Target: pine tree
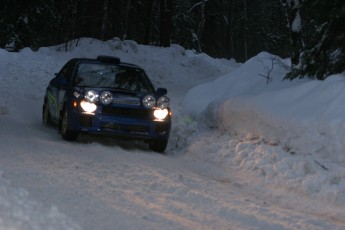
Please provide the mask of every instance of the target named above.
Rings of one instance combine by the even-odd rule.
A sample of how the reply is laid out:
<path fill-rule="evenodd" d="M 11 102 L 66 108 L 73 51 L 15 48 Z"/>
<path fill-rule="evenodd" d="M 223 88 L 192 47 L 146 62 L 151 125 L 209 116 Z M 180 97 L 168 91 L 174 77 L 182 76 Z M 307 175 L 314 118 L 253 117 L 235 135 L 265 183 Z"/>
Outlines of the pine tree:
<path fill-rule="evenodd" d="M 303 37 L 305 46 L 301 48 L 301 60 L 300 65 L 295 68 L 288 76 L 289 79 L 300 78 L 306 76 L 310 78 L 315 78 L 322 80 L 328 77 L 329 75 L 343 72 L 345 68 L 345 2 L 342 0 L 327 1 L 323 0 L 304 0 L 302 3 L 303 20 L 305 21 L 303 24 Z"/>

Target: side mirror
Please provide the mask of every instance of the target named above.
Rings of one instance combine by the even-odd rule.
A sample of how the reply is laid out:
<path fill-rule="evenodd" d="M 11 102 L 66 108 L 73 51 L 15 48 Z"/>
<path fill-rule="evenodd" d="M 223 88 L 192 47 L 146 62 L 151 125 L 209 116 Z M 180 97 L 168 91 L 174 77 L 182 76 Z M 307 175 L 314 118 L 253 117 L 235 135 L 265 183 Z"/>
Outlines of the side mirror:
<path fill-rule="evenodd" d="M 165 88 L 158 88 L 156 92 L 158 95 L 166 95 L 167 93 L 167 89 Z"/>

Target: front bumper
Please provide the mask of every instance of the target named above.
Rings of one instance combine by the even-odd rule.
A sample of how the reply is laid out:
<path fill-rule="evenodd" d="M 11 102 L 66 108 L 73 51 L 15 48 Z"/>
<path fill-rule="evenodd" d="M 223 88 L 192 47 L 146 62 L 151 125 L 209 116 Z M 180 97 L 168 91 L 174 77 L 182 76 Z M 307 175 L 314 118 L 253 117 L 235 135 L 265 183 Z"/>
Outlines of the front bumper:
<path fill-rule="evenodd" d="M 93 114 L 82 113 L 79 109 L 72 109 L 71 113 L 69 113 L 69 128 L 74 131 L 88 133 L 113 135 L 151 140 L 149 139 L 168 139 L 171 126 L 171 118 L 170 114 L 165 120 L 155 120 L 150 110 L 145 110 L 125 108 L 112 108 L 111 111 L 108 109 L 100 108 Z"/>

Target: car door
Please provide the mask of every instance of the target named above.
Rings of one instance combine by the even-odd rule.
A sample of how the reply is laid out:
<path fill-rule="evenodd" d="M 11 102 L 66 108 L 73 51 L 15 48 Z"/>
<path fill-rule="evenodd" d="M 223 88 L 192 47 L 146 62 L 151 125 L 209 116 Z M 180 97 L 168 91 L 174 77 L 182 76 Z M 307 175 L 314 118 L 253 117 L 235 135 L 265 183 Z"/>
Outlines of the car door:
<path fill-rule="evenodd" d="M 52 118 L 55 120 L 59 120 L 60 112 L 62 109 L 64 102 L 65 102 L 66 92 L 70 89 L 72 76 L 76 65 L 74 61 L 70 61 L 65 65 L 51 82 L 50 84 L 51 104 L 50 102 L 51 107 L 50 109 Z"/>

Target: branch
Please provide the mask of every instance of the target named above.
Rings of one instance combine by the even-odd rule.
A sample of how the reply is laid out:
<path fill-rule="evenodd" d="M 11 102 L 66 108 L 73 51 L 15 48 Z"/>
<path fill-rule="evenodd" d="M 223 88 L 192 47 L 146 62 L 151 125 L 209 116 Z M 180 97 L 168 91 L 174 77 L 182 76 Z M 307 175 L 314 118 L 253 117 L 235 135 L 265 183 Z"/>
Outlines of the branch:
<path fill-rule="evenodd" d="M 193 9 L 202 4 L 206 3 L 208 0 L 204 0 L 200 1 L 199 3 L 197 3 L 191 7 L 188 11 L 189 14 Z"/>
<path fill-rule="evenodd" d="M 276 61 L 276 57 L 275 57 L 271 59 L 271 67 L 266 66 L 262 60 L 259 60 L 262 64 L 265 70 L 266 70 L 266 74 L 257 74 L 260 76 L 265 78 L 268 85 L 272 80 L 272 77 L 270 76 L 272 71 L 273 71 L 275 62 Z"/>
<path fill-rule="evenodd" d="M 329 169 L 322 164 L 320 163 L 316 160 L 313 161 L 323 169 L 328 171 Z"/>

